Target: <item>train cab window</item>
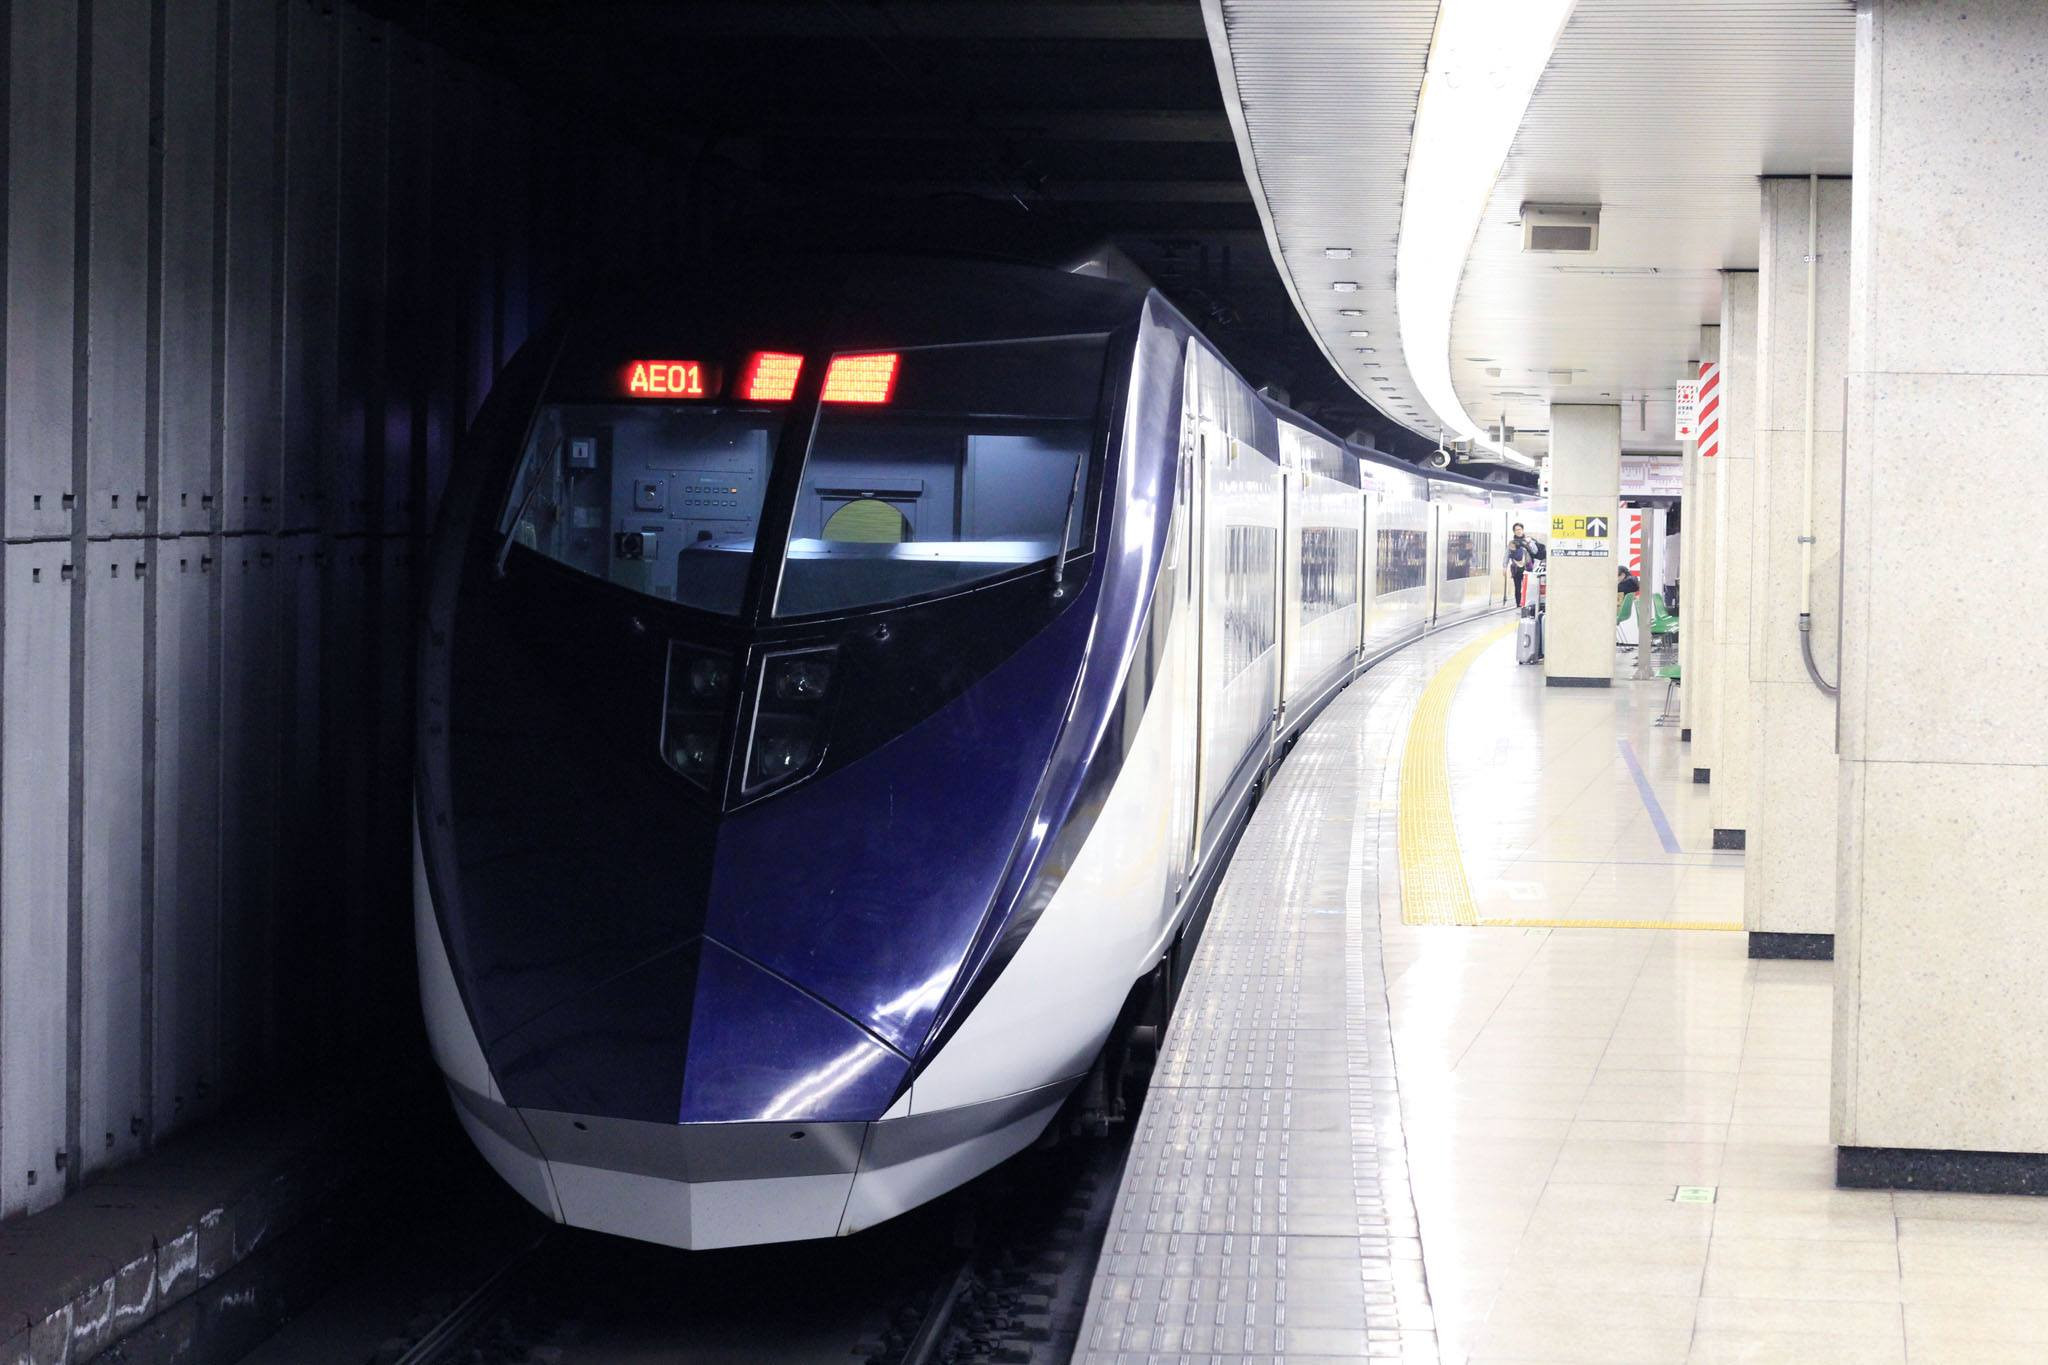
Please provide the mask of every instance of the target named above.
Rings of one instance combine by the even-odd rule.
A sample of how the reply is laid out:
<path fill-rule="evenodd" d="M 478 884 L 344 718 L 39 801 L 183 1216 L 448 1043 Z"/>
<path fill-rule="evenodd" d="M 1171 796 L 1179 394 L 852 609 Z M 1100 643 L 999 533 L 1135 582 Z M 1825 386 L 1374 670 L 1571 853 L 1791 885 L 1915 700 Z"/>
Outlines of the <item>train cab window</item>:
<path fill-rule="evenodd" d="M 657 404 L 554 404 L 541 409 L 501 530 L 510 530 L 515 543 L 584 572 L 662 599 L 729 616 L 740 608 L 753 551 L 768 470 L 781 420 L 778 413 Z"/>
<path fill-rule="evenodd" d="M 801 480 L 775 610 L 781 617 L 880 606 L 970 585 L 1051 561 L 1064 543 L 1070 555 L 1085 551 L 1099 474 L 1105 336 L 1089 335 L 899 350 L 891 387 L 875 390 L 860 401 L 832 402 L 829 375 Z"/>

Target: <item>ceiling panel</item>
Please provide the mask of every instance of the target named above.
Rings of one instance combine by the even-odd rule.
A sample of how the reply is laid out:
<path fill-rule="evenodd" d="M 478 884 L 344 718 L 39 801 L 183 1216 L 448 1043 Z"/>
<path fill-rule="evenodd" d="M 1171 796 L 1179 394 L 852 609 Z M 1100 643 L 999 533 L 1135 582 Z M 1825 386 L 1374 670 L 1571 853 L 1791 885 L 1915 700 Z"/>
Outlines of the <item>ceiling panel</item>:
<path fill-rule="evenodd" d="M 1760 175 L 1847 175 L 1851 156 L 1855 13 L 1852 0 L 1579 0 L 1533 98 L 1472 247 L 1454 316 L 1452 376 L 1471 416 L 1533 432 L 1546 427 L 1549 401 L 1622 401 L 1625 443 L 1633 450 L 1675 450 L 1672 386 L 1697 360 L 1698 327 L 1719 318 L 1719 270 L 1756 267 Z M 1521 205 L 1528 203 L 1600 204 L 1600 250 L 1589 255 L 1522 252 Z M 1516 445 L 1533 455 L 1547 448 L 1545 440 L 1524 438 Z"/>
<path fill-rule="evenodd" d="M 1719 270 L 1756 265 L 1759 175 L 1849 173 L 1853 86 L 1854 0 L 1579 0 L 1523 123 L 1472 247 L 1453 320 L 1452 376 L 1470 416 L 1540 433 L 1550 400 L 1623 402 L 1624 441 L 1633 449 L 1673 449 L 1671 387 L 1695 359 L 1698 325 L 1718 316 Z M 1435 0 L 1203 0 L 1203 9 L 1239 148 L 1281 275 L 1326 354 L 1351 384 L 1395 418 L 1432 435 L 1436 426 L 1403 364 L 1394 301 L 1394 266 L 1413 121 L 1438 6 Z M 1520 207 L 1524 202 L 1601 204 L 1601 250 L 1588 256 L 1522 253 Z M 1541 454 L 1547 443 L 1539 435 L 1516 442 L 1526 453 Z M 1337 280 L 1356 280 L 1357 294 L 1332 293 Z M 1329 247 L 1351 248 L 1350 260 L 1327 259 Z"/>
<path fill-rule="evenodd" d="M 1298 308 L 1332 363 L 1353 387 L 1392 419 L 1435 436 L 1402 358 L 1395 318 L 1394 263 L 1410 140 L 1437 9 L 1436 0 L 1202 0 L 1225 97 L 1272 251 Z M 1358 283 L 1357 293 L 1337 294 L 1331 286 L 1340 280 Z M 1350 259 L 1328 259 L 1328 248 L 1349 248 Z M 1340 315 L 1346 307 L 1361 311 L 1355 319 Z"/>

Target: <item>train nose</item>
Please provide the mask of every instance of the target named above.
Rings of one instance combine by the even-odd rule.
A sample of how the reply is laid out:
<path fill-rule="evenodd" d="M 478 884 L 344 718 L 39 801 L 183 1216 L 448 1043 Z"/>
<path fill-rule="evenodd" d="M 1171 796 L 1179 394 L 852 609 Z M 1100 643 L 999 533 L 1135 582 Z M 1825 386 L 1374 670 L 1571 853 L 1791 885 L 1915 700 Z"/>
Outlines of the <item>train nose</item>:
<path fill-rule="evenodd" d="M 678 1118 L 683 1122 L 798 1122 L 873 1119 L 887 1107 L 904 1077 L 909 1061 L 844 1015 L 763 968 L 707 939 L 702 944 Z"/>
<path fill-rule="evenodd" d="M 908 1071 L 908 1060 L 837 1010 L 757 964 L 707 938 L 700 938 L 592 987 L 524 1025 L 504 1040 L 499 1083 L 520 1108 L 673 1123 L 861 1121 L 881 1115 Z"/>
<path fill-rule="evenodd" d="M 484 1155 L 515 1188 L 558 1220 L 680 1247 L 701 1248 L 827 1237 L 841 1230 L 869 1124 L 887 1109 L 906 1073 L 908 1061 L 838 1012 L 773 973 L 709 939 L 700 938 L 591 989 L 520 1030 L 498 1099 L 478 1093 L 450 1074 L 459 1116 Z"/>

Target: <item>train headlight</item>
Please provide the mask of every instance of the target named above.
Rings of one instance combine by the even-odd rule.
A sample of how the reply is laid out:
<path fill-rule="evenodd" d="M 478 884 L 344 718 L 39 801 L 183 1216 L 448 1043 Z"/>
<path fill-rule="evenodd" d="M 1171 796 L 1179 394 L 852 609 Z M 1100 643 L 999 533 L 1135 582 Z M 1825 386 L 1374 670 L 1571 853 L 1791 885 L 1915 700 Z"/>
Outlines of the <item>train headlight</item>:
<path fill-rule="evenodd" d="M 697 699 L 707 702 L 717 702 L 724 698 L 730 686 L 730 665 L 723 659 L 711 656 L 701 656 L 691 660 L 686 673 L 689 692 Z"/>
<path fill-rule="evenodd" d="M 745 795 L 754 796 L 797 780 L 815 770 L 823 755 L 827 715 L 833 690 L 836 650 L 827 646 L 770 653 L 761 660 L 742 784 Z"/>
<path fill-rule="evenodd" d="M 829 685 L 832 667 L 829 655 L 814 652 L 775 659 L 769 668 L 770 688 L 776 702 L 818 702 L 823 700 Z"/>
<path fill-rule="evenodd" d="M 808 763 L 813 751 L 813 736 L 792 728 L 783 728 L 780 733 L 758 737 L 755 748 L 756 774 L 763 782 L 773 782 L 801 771 Z"/>
<path fill-rule="evenodd" d="M 730 702 L 735 668 L 730 656 L 697 646 L 671 641 L 669 648 L 661 741 L 661 758 L 675 771 L 707 792 L 718 792 L 723 788 L 724 738 L 730 731 Z"/>
<path fill-rule="evenodd" d="M 685 732 L 673 741 L 670 762 L 682 773 L 702 780 L 708 779 L 715 755 L 716 744 L 713 736 L 702 732 Z"/>

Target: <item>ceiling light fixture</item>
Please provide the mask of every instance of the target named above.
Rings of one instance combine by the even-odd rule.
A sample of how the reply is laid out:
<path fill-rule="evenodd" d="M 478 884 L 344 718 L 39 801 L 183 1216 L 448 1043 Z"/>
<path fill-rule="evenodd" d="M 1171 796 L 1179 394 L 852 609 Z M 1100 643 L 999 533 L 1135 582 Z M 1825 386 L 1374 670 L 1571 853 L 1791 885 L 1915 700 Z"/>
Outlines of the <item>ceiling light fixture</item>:
<path fill-rule="evenodd" d="M 1332 283 L 1331 288 L 1335 293 L 1355 293 L 1360 288 L 1356 281 L 1337 281 Z"/>
<path fill-rule="evenodd" d="M 1349 337 L 1361 339 L 1369 337 L 1372 333 L 1366 329 L 1353 329 L 1349 331 Z"/>
<path fill-rule="evenodd" d="M 1571 11 L 1575 0 L 1527 0 L 1508 6 L 1485 0 L 1441 0 L 1414 127 L 1397 252 L 1396 299 L 1404 351 L 1422 397 L 1447 427 L 1522 467 L 1534 467 L 1528 457 L 1486 437 L 1459 401 L 1450 371 L 1450 330 L 1457 292 L 1471 244 L 1534 91 Z"/>
<path fill-rule="evenodd" d="M 1659 268 L 1644 266 L 1617 266 L 1555 265 L 1550 268 L 1556 273 L 1576 275 L 1631 277 L 1657 276 L 1661 273 Z"/>
<path fill-rule="evenodd" d="M 1326 259 L 1337 260 L 1351 259 L 1354 251 L 1348 247 L 1325 247 L 1323 254 Z"/>
<path fill-rule="evenodd" d="M 1343 308 L 1338 310 L 1338 316 L 1349 318 L 1361 317 L 1364 315 L 1363 310 L 1355 308 Z"/>

